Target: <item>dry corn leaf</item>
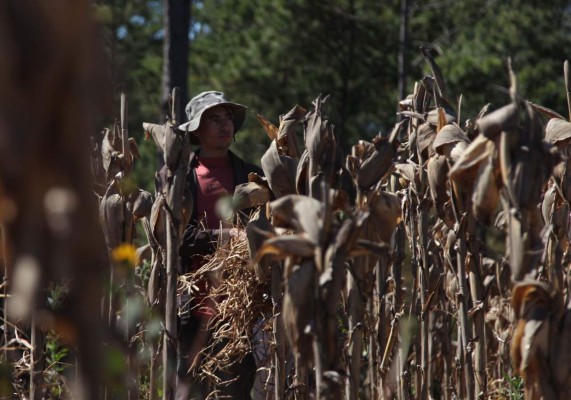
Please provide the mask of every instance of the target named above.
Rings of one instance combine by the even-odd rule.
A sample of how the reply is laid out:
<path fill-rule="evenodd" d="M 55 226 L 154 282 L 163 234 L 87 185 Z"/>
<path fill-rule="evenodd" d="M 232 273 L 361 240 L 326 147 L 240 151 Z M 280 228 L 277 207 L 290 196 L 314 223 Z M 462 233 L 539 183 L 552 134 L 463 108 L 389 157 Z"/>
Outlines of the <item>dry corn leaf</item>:
<path fill-rule="evenodd" d="M 419 81 L 415 83 L 413 98 L 413 105 L 412 110 L 422 113 L 426 111 L 424 105 L 426 102 L 426 98 L 429 97 L 426 87 L 422 82 L 423 81 Z"/>
<path fill-rule="evenodd" d="M 251 217 L 245 229 L 248 246 L 248 252 L 251 260 L 255 260 L 258 249 L 262 247 L 264 241 L 276 233 L 273 227 L 267 218 L 264 210 L 258 209 Z M 269 278 L 270 270 L 271 257 L 261 257 L 259 261 L 254 263 L 254 268 L 256 276 L 260 281 Z"/>
<path fill-rule="evenodd" d="M 398 102 L 399 107 L 401 111 L 409 110 L 413 108 L 414 104 L 413 99 L 414 101 L 414 96 L 410 94 L 405 98 L 405 99 Z"/>
<path fill-rule="evenodd" d="M 182 149 L 184 140 L 183 141 L 183 136 L 172 124 L 167 122 L 167 123 L 163 125 L 164 137 L 164 149 L 163 147 L 165 165 L 172 171 L 176 170 L 178 164 Z"/>
<path fill-rule="evenodd" d="M 165 245 L 167 243 L 160 240 L 163 238 L 167 239 L 164 235 L 165 229 L 165 216 L 166 200 L 163 194 L 158 194 L 155 200 L 151 209 L 150 226 L 154 236 L 158 240 L 161 245 Z"/>
<path fill-rule="evenodd" d="M 560 163 L 553 171 L 560 171 L 560 179 L 557 180 L 559 183 L 560 181 L 561 193 L 565 200 L 569 202 L 571 201 L 571 167 L 566 163 Z M 558 178 L 554 172 L 554 176 L 556 179 Z"/>
<path fill-rule="evenodd" d="M 446 97 L 446 88 L 443 76 L 441 71 L 438 65 L 430 53 L 430 49 L 423 46 L 422 45 L 421 50 L 423 56 L 430 67 L 433 74 L 434 79 L 435 79 L 438 90 L 441 97 Z"/>
<path fill-rule="evenodd" d="M 506 188 L 510 205 L 517 208 L 536 208 L 540 201 L 541 190 L 550 175 L 554 165 L 558 162 L 558 154 L 557 149 L 543 141 L 543 128 L 537 114 L 529 104 L 523 103 L 521 119 L 518 124 L 518 129 L 510 132 L 504 130 L 500 134 L 499 159 L 503 184 Z"/>
<path fill-rule="evenodd" d="M 550 369 L 553 375 L 554 380 L 556 384 L 556 391 L 560 396 L 561 399 L 565 398 L 571 391 L 571 302 L 568 303 L 562 315 L 558 324 L 553 324 L 554 330 L 552 328 L 550 352 Z"/>
<path fill-rule="evenodd" d="M 270 203 L 270 207 L 272 215 L 272 222 L 275 227 L 291 228 L 296 233 L 305 233 L 315 244 L 320 243 L 319 239 L 322 232 L 324 213 L 324 205 L 319 201 L 310 197 L 297 195 L 287 195 Z"/>
<path fill-rule="evenodd" d="M 517 126 L 518 118 L 518 112 L 516 104 L 509 104 L 484 116 L 476 121 L 476 125 L 478 132 L 479 132 L 490 139 L 494 140 L 502 131 L 512 131 Z"/>
<path fill-rule="evenodd" d="M 308 173 L 309 163 L 309 154 L 306 149 L 302 154 L 297 166 L 296 173 L 296 188 L 297 194 L 302 195 L 308 195 L 309 193 Z"/>
<path fill-rule="evenodd" d="M 129 150 L 131 155 L 134 159 L 140 159 L 141 157 L 138 147 L 138 146 L 134 138 L 130 137 L 128 139 Z"/>
<path fill-rule="evenodd" d="M 556 185 L 552 183 L 545 193 L 542 204 L 542 213 L 545 224 L 553 224 L 553 232 L 559 240 L 563 239 L 567 232 L 569 224 L 569 214 L 570 212 L 569 203 L 562 198 Z"/>
<path fill-rule="evenodd" d="M 422 188 L 420 177 L 420 169 L 418 165 L 410 161 L 406 163 L 401 163 L 395 164 L 395 173 L 403 179 L 408 182 L 412 184 L 415 190 L 420 190 L 421 186 Z"/>
<path fill-rule="evenodd" d="M 361 160 L 361 164 L 356 176 L 357 185 L 362 191 L 367 190 L 375 185 L 388 173 L 389 173 L 393 164 L 393 160 L 396 155 L 396 144 L 391 142 L 386 138 L 378 136 L 373 139 L 374 149 L 366 149 L 364 156 Z"/>
<path fill-rule="evenodd" d="M 357 144 L 357 145 L 352 146 L 351 155 L 358 158 L 359 159 L 363 159 L 370 156 L 370 155 L 374 150 L 375 149 L 374 145 L 370 142 L 363 140 L 359 140 Z"/>
<path fill-rule="evenodd" d="M 318 173 L 322 171 L 325 175 L 325 180 L 330 181 L 333 171 L 335 165 L 337 146 L 333 131 L 333 125 L 326 120 L 322 118 L 322 107 L 328 97 L 322 98 L 320 95 L 313 103 L 315 109 L 308 113 L 304 121 L 304 127 L 305 145 L 309 156 L 308 177 L 310 179 Z"/>
<path fill-rule="evenodd" d="M 562 115 L 551 109 L 534 103 L 530 101 L 527 102 L 537 111 L 541 113 L 549 118 L 561 119 L 565 119 Z"/>
<path fill-rule="evenodd" d="M 270 192 L 268 187 L 255 182 L 247 182 L 249 183 L 240 184 L 235 187 L 232 202 L 234 209 L 239 210 L 253 207 L 265 204 L 266 202 L 270 201 Z"/>
<path fill-rule="evenodd" d="M 545 283 L 537 281 L 525 281 L 515 285 L 512 294 L 512 304 L 517 322 L 511 347 L 512 362 L 515 370 L 521 374 L 524 379 L 526 388 L 526 396 L 532 396 L 529 398 L 537 398 L 541 397 L 555 399 L 552 386 L 546 382 L 550 380 L 547 361 L 549 354 L 550 328 L 550 317 L 556 311 L 552 291 Z"/>
<path fill-rule="evenodd" d="M 164 151 L 165 139 L 165 134 L 164 125 L 162 125 L 151 123 L 143 123 L 143 128 L 146 135 L 150 135 L 153 139 L 161 155 Z"/>
<path fill-rule="evenodd" d="M 333 251 L 334 256 L 330 257 L 331 260 L 336 257 L 337 261 L 344 262 L 351 250 L 356 244 L 359 237 L 359 233 L 364 226 L 371 214 L 369 212 L 358 210 L 356 214 L 345 220 L 343 222 L 337 231 L 335 236 L 330 244 L 328 249 Z M 382 209 L 383 205 L 379 207 Z"/>
<path fill-rule="evenodd" d="M 125 199 L 121 194 L 119 188 L 119 183 L 116 178 L 109 186 L 107 191 L 101 200 L 99 210 L 100 220 L 108 247 L 110 250 L 119 246 L 123 241 L 123 222 L 125 219 Z"/>
<path fill-rule="evenodd" d="M 332 193 L 331 198 L 331 208 L 333 212 L 337 211 L 341 211 L 346 214 L 350 213 L 352 208 L 351 201 L 353 201 L 355 196 L 350 196 L 347 191 L 341 189 L 336 190 L 331 190 Z"/>
<path fill-rule="evenodd" d="M 467 136 L 457 124 L 448 124 L 441 129 L 437 134 L 432 145 L 435 151 L 439 154 L 444 155 L 454 163 L 462 154 L 468 146 L 470 142 L 469 138 Z"/>
<path fill-rule="evenodd" d="M 517 281 L 521 281 L 529 270 L 524 263 L 524 255 L 526 250 L 525 233 L 525 229 L 522 225 L 522 217 L 519 215 L 515 215 L 516 211 L 512 209 L 507 213 L 508 229 L 507 235 L 508 243 L 509 261 L 512 275 Z"/>
<path fill-rule="evenodd" d="M 571 93 L 571 74 L 568 61 L 567 58 L 564 62 L 564 79 L 566 91 L 567 93 Z"/>
<path fill-rule="evenodd" d="M 105 134 L 101 144 L 101 155 L 103 167 L 105 171 L 105 178 L 108 183 L 115 177 L 117 173 L 121 172 L 125 173 L 129 172 L 131 166 L 124 155 L 122 153 L 122 138 L 115 132 L 116 128 L 113 132 L 108 129 L 104 130 Z"/>
<path fill-rule="evenodd" d="M 142 226 L 148 239 L 151 250 L 151 271 L 149 275 L 149 281 L 146 289 L 147 297 L 151 306 L 159 303 L 164 305 L 164 298 L 160 298 L 165 293 L 160 289 L 165 287 L 164 282 L 165 276 L 163 272 L 164 270 L 162 256 L 163 254 L 160 250 L 160 245 L 154 235 L 152 230 L 150 220 L 145 217 L 141 219 Z"/>
<path fill-rule="evenodd" d="M 370 220 L 373 236 L 368 239 L 389 243 L 392 235 L 396 227 L 400 222 L 402 218 L 402 213 L 400 201 L 397 195 L 383 191 L 379 193 L 372 195 L 370 201 L 370 211 L 369 222 Z"/>
<path fill-rule="evenodd" d="M 418 127 L 416 138 L 418 149 L 422 156 L 423 160 L 428 159 L 434 151 L 432 145 L 436 136 L 436 131 L 429 123 L 424 123 Z"/>
<path fill-rule="evenodd" d="M 137 218 L 150 217 L 151 213 L 151 209 L 153 208 L 153 196 L 148 192 L 144 190 L 137 190 L 135 199 L 133 202 L 133 215 Z"/>
<path fill-rule="evenodd" d="M 150 242 L 153 246 L 154 254 L 154 258 L 147 288 L 147 294 L 150 304 L 154 304 L 157 302 L 164 304 L 160 301 L 164 300 L 161 296 L 165 296 L 165 291 L 163 290 L 166 277 L 165 274 L 165 267 L 163 257 L 163 253 L 160 248 L 166 248 L 167 243 L 166 230 L 166 200 L 164 196 L 159 193 L 156 198 L 152 206 L 148 225 L 145 229 Z M 146 225 L 144 218 L 143 225 Z"/>
<path fill-rule="evenodd" d="M 300 124 L 307 112 L 307 110 L 297 104 L 286 114 L 280 118 L 280 125 L 277 134 L 279 146 L 285 150 L 285 154 L 297 160 L 300 156 L 298 148 L 295 130 Z"/>
<path fill-rule="evenodd" d="M 364 159 L 370 156 L 375 150 L 375 149 L 372 143 L 363 140 L 359 140 L 357 145 L 352 146 L 351 150 L 351 154 L 346 157 L 345 165 L 351 176 L 354 182 L 356 182 L 358 173 Z"/>
<path fill-rule="evenodd" d="M 571 120 L 571 74 L 568 60 L 564 60 L 564 78 L 567 97 L 569 119 Z"/>
<path fill-rule="evenodd" d="M 545 129 L 545 140 L 549 143 L 556 145 L 569 144 L 569 139 L 571 139 L 571 123 L 563 119 L 553 118 L 549 120 Z"/>
<path fill-rule="evenodd" d="M 297 166 L 295 162 L 291 157 L 279 154 L 276 141 L 274 140 L 266 152 L 262 157 L 261 164 L 263 170 L 273 194 L 277 198 L 290 194 L 294 194 L 296 192 L 295 187 L 295 179 Z"/>
<path fill-rule="evenodd" d="M 536 113 L 528 107 L 529 121 L 529 127 L 528 129 L 529 141 L 516 152 L 518 160 L 517 166 L 514 170 L 513 178 L 516 183 L 516 193 L 518 197 L 519 204 L 523 207 L 536 208 L 540 202 L 542 190 L 550 175 L 553 168 L 559 161 L 559 154 L 556 147 L 549 145 L 543 141 L 543 129 Z"/>
<path fill-rule="evenodd" d="M 448 184 L 448 176 L 449 166 L 446 157 L 435 153 L 428 161 L 427 166 L 427 175 L 431 197 L 439 217 L 444 221 L 445 215 L 445 211 L 444 204 L 449 200 L 449 196 L 447 188 Z"/>
<path fill-rule="evenodd" d="M 166 283 L 166 276 L 161 253 L 160 251 L 156 253 L 156 258 L 153 260 L 151 270 L 147 287 L 147 297 L 151 306 L 158 305 L 164 305 L 164 299 Z"/>
<path fill-rule="evenodd" d="M 425 122 L 435 126 L 440 125 L 438 124 L 444 122 L 447 124 L 455 123 L 456 119 L 456 115 L 449 109 L 445 109 L 444 116 L 442 121 L 442 116 L 440 113 L 439 109 L 435 109 L 430 111 L 426 114 L 424 118 Z"/>
<path fill-rule="evenodd" d="M 436 130 L 438 132 L 448 123 L 446 119 L 446 115 L 444 110 L 442 107 L 438 107 L 437 109 L 438 115 L 438 122 Z"/>
<path fill-rule="evenodd" d="M 484 105 L 477 115 L 475 120 L 477 121 L 484 117 L 486 115 L 487 115 L 491 106 L 491 103 L 486 103 L 488 104 Z"/>
<path fill-rule="evenodd" d="M 256 114 L 257 119 L 264 129 L 264 130 L 268 136 L 271 141 L 276 140 L 278 137 L 278 127 L 276 126 L 272 123 L 266 118 L 260 114 Z"/>
<path fill-rule="evenodd" d="M 500 170 L 502 181 L 503 186 L 506 188 L 508 200 L 514 201 L 510 199 L 515 199 L 514 189 L 511 183 L 510 178 L 510 170 L 512 166 L 512 158 L 510 152 L 510 138 L 508 133 L 502 130 L 500 134 L 499 149 L 499 158 Z"/>
<path fill-rule="evenodd" d="M 254 172 L 250 172 L 248 175 L 248 182 L 254 182 L 260 185 L 266 186 L 269 190 L 269 185 L 266 178 L 262 176 L 261 176 Z"/>
<path fill-rule="evenodd" d="M 527 280 L 518 283 L 513 287 L 511 297 L 511 303 L 514 313 L 516 319 L 538 316 L 542 319 L 549 315 L 552 310 L 553 304 L 553 299 L 555 294 L 552 288 L 547 283 L 540 281 Z M 535 310 L 539 310 L 542 312 L 536 313 Z"/>
<path fill-rule="evenodd" d="M 295 356 L 305 360 L 311 359 L 311 352 L 312 336 L 306 329 L 314 313 L 314 303 L 313 288 L 315 268 L 312 261 L 306 260 L 300 264 L 286 265 L 286 270 L 289 272 L 285 278 L 286 280 L 283 303 L 282 315 L 285 329 L 288 340 L 293 348 L 293 352 Z M 302 365 L 306 362 L 301 361 Z"/>
<path fill-rule="evenodd" d="M 460 292 L 458 281 L 458 275 L 449 267 L 446 272 L 446 276 L 444 288 L 445 294 L 449 301 L 453 304 L 457 304 L 457 297 Z"/>
<path fill-rule="evenodd" d="M 512 274 L 513 281 L 521 281 L 530 273 L 536 269 L 541 258 L 543 247 L 543 243 L 540 234 L 543 223 L 541 213 L 536 209 L 529 210 L 525 209 L 517 210 L 512 208 L 507 214 L 507 219 L 508 223 L 507 230 L 507 248 L 509 256 L 509 262 Z"/>
<path fill-rule="evenodd" d="M 472 211 L 476 219 L 485 224 L 488 225 L 493 221 L 493 215 L 497 208 L 500 198 L 500 189 L 497 178 L 498 172 L 494 166 L 493 160 L 490 156 L 486 162 L 482 163 L 478 170 L 478 172 L 474 186 L 472 196 Z"/>
<path fill-rule="evenodd" d="M 495 155 L 495 143 L 482 135 L 478 135 L 460 156 L 452 166 L 450 170 L 450 179 L 461 181 L 463 175 L 469 173 L 472 169 Z"/>

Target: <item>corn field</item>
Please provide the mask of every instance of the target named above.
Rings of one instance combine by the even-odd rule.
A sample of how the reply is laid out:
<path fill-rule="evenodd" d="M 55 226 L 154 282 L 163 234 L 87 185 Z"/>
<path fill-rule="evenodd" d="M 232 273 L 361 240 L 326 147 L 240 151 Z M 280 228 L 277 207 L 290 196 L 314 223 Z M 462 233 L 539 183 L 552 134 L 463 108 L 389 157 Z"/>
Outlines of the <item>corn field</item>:
<path fill-rule="evenodd" d="M 174 186 L 157 193 L 153 206 L 147 205 L 151 223 L 142 216 L 152 250 L 152 269 L 148 289 L 148 304 L 169 322 L 169 299 L 176 291 L 192 293 L 193 283 L 214 275 L 221 283 L 212 294 L 220 315 L 212 324 L 215 339 L 226 346 L 221 350 L 204 349 L 204 358 L 194 373 L 216 385 L 215 369 L 223 369 L 252 350 L 258 355 L 257 398 L 287 399 L 434 398 L 505 398 L 525 394 L 526 398 L 564 398 L 569 391 L 567 366 L 567 245 L 569 216 L 566 183 L 567 144 L 571 136 L 571 123 L 555 112 L 525 100 L 518 92 L 516 75 L 509 66 L 511 102 L 491 113 L 487 104 L 474 119 L 460 120 L 461 103 L 453 106 L 447 98 L 445 80 L 434 60 L 424 52 L 433 74 L 418 81 L 413 93 L 399 103 L 401 120 L 389 134 L 355 144 L 346 157 L 338 146 L 333 125 L 326 117 L 327 97 L 316 97 L 309 111 L 296 105 L 274 124 L 261 115 L 257 117 L 272 143 L 260 162 L 266 176 L 249 175 L 249 183 L 237 186 L 226 215 L 254 208 L 247 226 L 238 226 L 245 234 L 219 249 L 204 267 L 192 274 L 179 277 L 177 289 L 169 285 L 169 243 L 176 243 L 192 201 L 176 183 L 187 156 L 185 140 L 172 130 L 177 121 L 162 126 L 145 123 L 145 129 L 162 149 Z M 165 365 L 163 378 L 164 392 L 173 391 L 173 378 Z M 163 363 L 169 361 L 169 342 L 162 331 Z M 178 152 L 169 161 L 169 148 Z"/>
<path fill-rule="evenodd" d="M 216 399 L 216 373 L 253 351 L 258 363 L 255 399 L 473 399 L 488 398 L 565 399 L 571 391 L 571 332 L 569 259 L 571 178 L 568 168 L 571 139 L 571 121 L 556 111 L 531 102 L 518 90 L 517 75 L 508 61 L 509 98 L 502 107 L 483 106 L 478 116 L 463 116 L 461 100 L 451 102 L 441 70 L 426 50 L 421 50 L 432 74 L 418 79 L 411 94 L 398 103 L 399 123 L 369 141 L 361 140 L 344 155 L 327 112 L 328 97 L 318 96 L 307 109 L 297 105 L 280 117 L 256 115 L 271 144 L 260 161 L 265 176 L 252 174 L 221 207 L 228 220 L 251 209 L 248 224 L 236 227 L 243 233 L 218 249 L 199 271 L 179 276 L 178 248 L 194 202 L 185 185 L 191 151 L 188 135 L 177 130 L 180 109 L 178 89 L 172 90 L 170 116 L 164 124 L 146 123 L 142 127 L 166 166 L 166 185 L 157 185 L 154 195 L 135 186 L 129 176 L 139 156 L 137 144 L 127 131 L 128 97 L 123 93 L 120 114 L 114 126 L 91 136 L 91 147 L 72 136 L 87 116 L 94 116 L 89 105 L 64 96 L 61 114 L 40 114 L 33 123 L 41 146 L 31 148 L 16 134 L 3 148 L 0 194 L 5 292 L 2 359 L 9 369 L 0 373 L 2 398 L 82 398 L 173 399 L 176 388 L 177 320 L 189 307 L 176 301 L 184 294 L 192 295 L 197 280 L 214 279 L 220 282 L 211 295 L 219 311 L 211 326 L 216 344 L 204 349 L 200 364 L 190 372 L 209 384 Z M 79 59 L 75 76 L 50 65 L 68 65 L 68 58 L 46 57 L 43 64 L 53 73 L 53 87 L 43 91 L 14 89 L 20 96 L 10 102 L 42 106 L 51 101 L 50 90 L 70 90 L 69 81 L 83 83 L 94 60 Z M 33 166 L 50 166 L 39 181 L 12 167 L 17 159 Z M 567 61 L 563 66 L 568 113 L 571 119 L 571 78 Z M 0 128 L 13 133 L 26 115 L 0 120 Z M 79 212 L 98 200 L 99 217 Z M 46 126 L 58 131 L 53 143 L 46 143 Z M 77 5 L 77 19 L 85 18 L 85 9 Z M 70 49 L 83 46 L 68 37 Z M 145 244 L 136 249 L 137 231 Z M 106 244 L 97 239 L 99 226 Z"/>

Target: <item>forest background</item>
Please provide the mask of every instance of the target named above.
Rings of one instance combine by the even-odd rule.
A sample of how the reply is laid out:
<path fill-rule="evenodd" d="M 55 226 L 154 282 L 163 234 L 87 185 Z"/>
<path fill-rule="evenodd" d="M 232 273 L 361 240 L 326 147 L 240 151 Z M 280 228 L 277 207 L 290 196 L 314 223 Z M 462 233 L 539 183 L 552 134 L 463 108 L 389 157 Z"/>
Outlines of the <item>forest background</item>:
<path fill-rule="evenodd" d="M 170 37 L 169 47 L 184 49 L 174 56 L 182 61 L 171 66 L 188 85 L 182 85 L 183 107 L 188 98 L 204 90 L 221 90 L 232 100 L 249 106 L 248 117 L 233 147 L 234 152 L 257 164 L 270 143 L 254 115 L 259 112 L 277 125 L 279 116 L 298 104 L 307 108 L 318 94 L 331 94 L 327 110 L 341 144 L 346 151 L 360 139 L 369 140 L 377 134 L 388 133 L 398 118 L 397 102 L 412 92 L 415 82 L 429 72 L 419 49 L 423 46 L 429 48 L 443 71 L 452 101 L 462 97 L 461 114 L 466 117 L 475 116 L 486 103 L 498 108 L 509 100 L 507 58 L 511 56 L 524 98 L 565 114 L 566 105 L 562 67 L 571 46 L 571 2 L 567 0 L 382 0 L 193 0 L 95 0 L 94 4 L 109 58 L 117 113 L 103 117 L 102 125 L 110 127 L 119 113 L 119 95 L 124 90 L 129 98 L 129 131 L 139 144 L 142 160 L 136 163 L 133 178 L 138 186 L 152 192 L 158 160 L 154 143 L 143 139 L 142 121 L 163 122 L 166 93 L 172 85 L 172 69 L 166 68 L 165 26 L 178 24 L 184 34 Z M 177 72 L 181 64 L 186 70 Z"/>

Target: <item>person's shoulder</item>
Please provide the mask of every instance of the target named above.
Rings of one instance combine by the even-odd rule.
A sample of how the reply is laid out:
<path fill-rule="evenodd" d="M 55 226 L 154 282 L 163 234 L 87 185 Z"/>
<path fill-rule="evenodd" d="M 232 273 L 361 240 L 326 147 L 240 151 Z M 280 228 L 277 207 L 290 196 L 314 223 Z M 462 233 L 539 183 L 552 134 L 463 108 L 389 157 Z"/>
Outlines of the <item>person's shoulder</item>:
<path fill-rule="evenodd" d="M 247 173 L 254 172 L 261 176 L 265 175 L 264 174 L 262 168 L 252 163 L 246 161 L 239 157 L 234 153 L 231 152 L 232 157 L 233 157 L 241 163 L 242 167 L 246 172 Z"/>

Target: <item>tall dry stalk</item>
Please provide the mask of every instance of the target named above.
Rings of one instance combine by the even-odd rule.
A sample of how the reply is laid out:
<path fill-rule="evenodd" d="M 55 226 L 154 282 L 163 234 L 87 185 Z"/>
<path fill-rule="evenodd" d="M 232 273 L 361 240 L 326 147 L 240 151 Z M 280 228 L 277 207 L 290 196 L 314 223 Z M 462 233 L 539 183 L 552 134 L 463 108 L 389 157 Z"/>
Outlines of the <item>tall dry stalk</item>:
<path fill-rule="evenodd" d="M 164 156 L 165 166 L 163 181 L 162 196 L 157 196 L 157 201 L 164 210 L 164 221 L 165 243 L 160 243 L 164 253 L 165 279 L 165 330 L 163 336 L 163 399 L 170 400 L 174 397 L 176 372 L 177 354 L 176 344 L 177 332 L 177 305 L 176 300 L 179 258 L 179 249 L 182 238 L 182 233 L 190 213 L 189 206 L 193 200 L 189 198 L 188 193 L 184 193 L 186 178 L 188 171 L 191 151 L 188 133 L 181 133 L 175 129 L 179 121 L 179 101 L 178 88 L 174 88 L 172 93 L 171 112 L 171 118 L 163 125 L 144 123 L 143 127 L 153 138 L 158 148 Z"/>

